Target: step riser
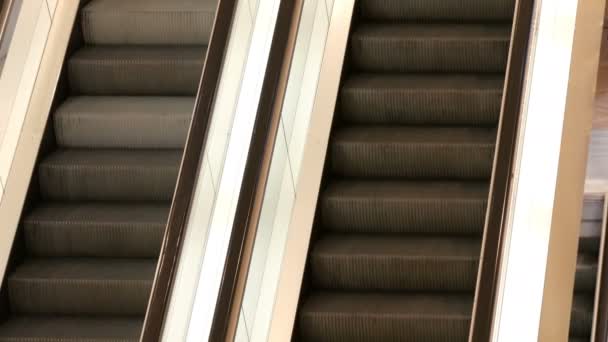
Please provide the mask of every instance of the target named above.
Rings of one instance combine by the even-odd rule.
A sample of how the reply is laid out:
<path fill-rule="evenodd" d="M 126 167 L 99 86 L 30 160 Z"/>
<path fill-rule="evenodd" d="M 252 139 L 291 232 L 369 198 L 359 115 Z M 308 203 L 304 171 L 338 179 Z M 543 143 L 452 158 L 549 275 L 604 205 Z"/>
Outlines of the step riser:
<path fill-rule="evenodd" d="M 341 116 L 346 122 L 355 123 L 388 124 L 427 124 L 491 126 L 497 123 L 500 112 L 502 93 L 501 89 L 478 91 L 446 91 L 429 89 L 425 90 L 407 90 L 391 88 L 379 89 L 381 88 L 372 89 L 344 87 L 341 92 Z"/>
<path fill-rule="evenodd" d="M 68 72 L 71 88 L 79 94 L 94 95 L 124 95 L 139 96 L 143 95 L 150 96 L 194 96 L 197 90 L 203 64 L 204 50 L 201 51 L 199 60 L 155 60 L 147 61 L 142 59 L 137 61 L 125 60 L 96 61 L 88 60 L 71 59 L 68 65 Z"/>
<path fill-rule="evenodd" d="M 477 145 L 460 146 L 452 144 L 431 144 L 365 143 L 355 143 L 336 141 L 331 146 L 331 163 L 334 174 L 347 177 L 405 177 L 421 179 L 435 179 L 442 178 L 475 180 L 488 179 L 491 175 L 494 149 L 493 145 Z"/>
<path fill-rule="evenodd" d="M 475 41 L 475 40 L 462 41 L 454 40 L 427 40 L 421 39 L 401 40 L 361 37 L 355 36 L 352 41 L 351 50 L 351 58 L 356 69 L 369 72 L 504 72 L 507 62 L 509 44 L 508 39 Z"/>
<path fill-rule="evenodd" d="M 486 200 L 453 201 L 445 200 L 424 201 L 406 200 L 388 200 L 384 201 L 380 198 L 358 199 L 350 199 L 328 198 L 321 199 L 322 218 L 323 226 L 331 231 L 348 232 L 396 233 L 459 234 L 477 234 L 481 232 L 484 224 Z"/>
<path fill-rule="evenodd" d="M 84 96 L 70 98 L 59 107 L 53 116 L 56 141 L 59 146 L 70 148 L 112 148 L 135 149 L 183 149 L 191 119 L 195 99 L 191 97 L 168 97 Z"/>
<path fill-rule="evenodd" d="M 312 280 L 315 287 L 325 289 L 352 290 L 439 291 L 474 291 L 478 266 L 478 260 L 439 260 L 410 258 L 406 259 L 394 258 L 368 257 L 363 256 L 359 257 L 343 258 L 312 254 L 311 259 Z"/>
<path fill-rule="evenodd" d="M 590 293 L 594 293 L 595 289 L 596 282 L 597 276 L 597 265 L 595 267 L 589 270 L 581 271 L 577 271 L 575 279 L 575 292 L 580 293 L 585 292 Z"/>
<path fill-rule="evenodd" d="M 94 226 L 62 223 L 52 224 L 32 224 L 24 223 L 24 232 L 26 247 L 30 255 L 42 257 L 119 257 L 142 258 L 154 258 L 158 256 L 160 251 L 165 225 L 116 226 L 99 224 Z"/>
<path fill-rule="evenodd" d="M 593 294 L 589 294 L 587 295 L 575 295 L 574 298 L 571 312 L 570 329 L 570 336 L 580 336 L 589 337 L 591 332 L 593 317 Z"/>
<path fill-rule="evenodd" d="M 208 44 L 214 18 L 214 11 L 204 12 L 199 11 L 193 12 L 128 12 L 110 11 L 104 12 L 84 10 L 82 16 L 83 38 L 88 44 L 111 45 L 202 45 Z"/>
<path fill-rule="evenodd" d="M 82 281 L 49 282 L 40 280 L 24 281 L 19 281 L 9 278 L 9 297 L 11 304 L 11 308 L 15 313 L 28 314 L 61 314 L 72 315 L 77 314 L 106 315 L 144 315 L 146 310 L 148 298 L 152 285 L 152 281 L 114 282 Z"/>
<path fill-rule="evenodd" d="M 11 318 L 0 327 L 0 341 L 5 342 L 138 342 L 143 322 L 143 318 L 133 317 L 120 317 L 114 318 L 108 317 L 40 316 L 23 316 Z"/>
<path fill-rule="evenodd" d="M 94 167 L 96 166 L 67 168 L 52 167 L 43 163 L 39 168 L 39 174 L 41 194 L 44 198 L 54 200 L 94 200 L 107 201 L 111 200 L 162 201 L 170 201 L 173 194 L 178 172 L 179 164 L 170 167 L 160 168 L 130 168 Z"/>
<path fill-rule="evenodd" d="M 62 147 L 75 148 L 121 148 L 144 149 L 180 149 L 184 148 L 191 117 L 190 115 L 170 116 L 138 116 L 117 118 L 98 116 L 76 115 L 67 116 L 59 115 L 54 115 L 54 122 L 57 144 Z"/>
<path fill-rule="evenodd" d="M 356 316 L 344 315 L 325 315 L 311 316 L 304 314 L 300 321 L 300 328 L 304 341 L 327 342 L 375 342 L 379 341 L 386 342 L 403 342 L 406 336 L 408 341 L 427 342 L 467 341 L 470 322 L 470 318 L 414 317 L 401 317 L 388 315 L 384 317 L 368 316 L 362 313 Z"/>
<path fill-rule="evenodd" d="M 463 22 L 472 21 L 476 22 L 481 21 L 511 21 L 514 12 L 515 0 L 497 0 L 493 1 L 481 0 L 448 1 L 442 0 L 385 0 L 381 1 L 375 0 L 362 0 L 359 2 L 361 17 L 368 19 L 394 21 L 402 20 L 403 21 L 419 20 L 436 21 L 454 21 Z"/>
<path fill-rule="evenodd" d="M 571 315 L 570 330 L 570 336 L 583 336 L 587 337 L 590 333 L 592 328 L 593 315 L 592 312 L 580 312 L 572 311 Z"/>
<path fill-rule="evenodd" d="M 595 236 L 597 237 L 581 237 L 579 240 L 579 247 L 578 252 L 581 253 L 585 253 L 596 254 L 596 256 L 599 252 L 600 240 L 600 236 Z"/>

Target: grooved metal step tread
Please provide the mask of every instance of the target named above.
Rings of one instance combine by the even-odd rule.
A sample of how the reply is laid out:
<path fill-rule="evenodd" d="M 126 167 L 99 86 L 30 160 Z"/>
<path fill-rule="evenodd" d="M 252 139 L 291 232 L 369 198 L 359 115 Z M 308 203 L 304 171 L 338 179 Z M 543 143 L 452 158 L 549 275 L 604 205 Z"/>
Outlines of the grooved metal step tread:
<path fill-rule="evenodd" d="M 489 179 L 493 162 L 493 155 L 497 129 L 491 128 L 404 126 L 394 126 L 356 126 L 337 129 L 332 140 L 329 160 L 334 174 L 347 177 L 403 177 L 429 179 Z"/>
<path fill-rule="evenodd" d="M 48 316 L 13 316 L 0 325 L 0 342 L 137 342 L 143 322 L 143 318 L 131 317 L 92 317 Z"/>
<path fill-rule="evenodd" d="M 183 148 L 189 127 L 194 106 L 194 97 L 179 97 L 147 96 L 143 97 L 125 96 L 82 96 L 68 98 L 55 112 L 53 117 L 56 140 L 59 146 L 75 148 L 153 148 L 174 149 Z"/>
<path fill-rule="evenodd" d="M 183 47 L 175 46 L 85 46 L 71 56 L 68 63 L 68 74 L 71 88 L 78 94 L 91 95 L 125 95 L 192 96 L 196 94 L 206 52 L 206 47 L 202 46 Z"/>
<path fill-rule="evenodd" d="M 13 312 L 29 314 L 58 314 L 73 315 L 77 314 L 106 315 L 144 315 L 156 267 L 156 259 L 115 259 L 93 258 L 46 258 L 28 260 L 22 264 L 9 276 L 8 283 L 9 298 Z"/>
<path fill-rule="evenodd" d="M 570 336 L 575 337 L 583 337 L 587 338 L 590 337 L 593 317 L 593 294 L 575 294 L 574 297 L 571 313 L 570 330 Z"/>
<path fill-rule="evenodd" d="M 132 44 L 136 45 L 151 44 L 207 44 L 209 40 L 218 0 L 120 0 L 94 0 L 82 9 L 82 28 L 85 41 L 90 44 Z"/>
<path fill-rule="evenodd" d="M 320 196 L 320 204 L 322 223 L 325 228 L 333 231 L 350 232 L 387 233 L 391 232 L 410 233 L 475 234 L 480 234 L 484 225 L 488 186 L 488 182 L 412 181 L 353 181 L 332 181 Z"/>
<path fill-rule="evenodd" d="M 22 222 L 27 253 L 34 256 L 68 257 L 145 257 L 154 258 L 158 256 L 166 224 L 170 206 L 169 202 L 162 203 L 146 202 L 141 203 L 63 202 L 48 202 L 40 204 L 24 217 Z"/>
<path fill-rule="evenodd" d="M 504 72 L 507 63 L 511 24 L 430 24 L 409 23 L 405 24 L 388 24 L 384 23 L 372 24 L 365 23 L 356 27 L 351 36 L 351 48 L 350 55 L 355 68 L 366 71 L 383 72 Z"/>
<path fill-rule="evenodd" d="M 65 149 L 55 151 L 39 163 L 39 175 L 41 191 L 44 198 L 56 200 L 105 200 L 168 201 L 172 198 L 182 154 L 182 150 L 140 150 Z"/>
<path fill-rule="evenodd" d="M 377 74 L 361 73 L 351 75 L 346 78 L 340 92 L 340 116 L 345 122 L 369 124 L 418 124 L 496 126 L 500 112 L 504 76 L 500 74 Z"/>
<path fill-rule="evenodd" d="M 448 21 L 463 22 L 470 21 L 477 22 L 481 21 L 485 22 L 500 21 L 508 22 L 512 20 L 515 6 L 515 0 L 463 0 L 457 1 L 435 0 L 410 0 L 406 1 L 400 0 L 361 0 L 359 3 L 360 12 L 363 18 L 368 19 L 388 21 L 409 21 L 414 20 L 425 21 Z"/>
<path fill-rule="evenodd" d="M 316 288 L 350 290 L 453 291 L 468 291 L 472 293 L 475 287 L 481 242 L 480 238 L 473 237 L 417 236 L 395 235 L 327 234 L 313 244 L 310 257 L 312 282 Z"/>
<path fill-rule="evenodd" d="M 575 292 L 584 292 L 594 294 L 596 283 L 598 267 L 598 258 L 596 255 L 584 254 L 579 254 L 577 258 L 576 272 L 575 281 Z"/>
<path fill-rule="evenodd" d="M 299 324 L 304 341 L 327 342 L 349 341 L 356 342 L 380 341 L 394 342 L 407 340 L 425 342 L 454 341 L 463 341 L 467 339 L 473 300 L 472 295 L 431 295 L 419 293 L 402 293 L 398 294 L 376 293 L 354 293 L 322 292 L 313 294 L 305 299 L 301 308 Z"/>

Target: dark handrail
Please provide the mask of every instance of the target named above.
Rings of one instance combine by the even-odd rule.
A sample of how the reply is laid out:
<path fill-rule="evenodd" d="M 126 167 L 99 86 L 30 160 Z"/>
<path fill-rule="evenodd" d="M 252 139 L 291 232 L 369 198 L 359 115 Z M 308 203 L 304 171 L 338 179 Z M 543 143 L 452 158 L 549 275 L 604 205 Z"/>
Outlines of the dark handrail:
<path fill-rule="evenodd" d="M 597 297 L 597 308 L 595 312 L 594 322 L 595 326 L 595 332 L 593 338 L 593 342 L 604 342 L 608 341 L 608 252 L 607 248 L 608 242 L 608 229 L 607 225 L 608 215 L 608 194 L 603 197 L 604 205 L 602 225 L 602 229 L 599 258 L 598 262 L 598 280 L 597 284 L 598 288 L 596 292 Z"/>
<path fill-rule="evenodd" d="M 220 0 L 217 8 L 216 15 L 197 93 L 192 119 L 182 159 L 176 187 L 161 250 L 147 312 L 141 336 L 140 342 L 159 342 L 163 323 L 185 233 L 186 223 L 192 200 L 199 167 L 206 142 L 209 134 L 210 116 L 215 98 L 224 58 L 227 50 L 229 37 L 233 21 L 237 0 Z"/>
<path fill-rule="evenodd" d="M 221 285 L 215 309 L 209 341 L 216 342 L 233 341 L 235 337 L 247 276 L 263 202 L 275 142 L 278 132 L 283 102 L 286 90 L 302 8 L 303 0 L 281 0 L 259 103 L 239 197 L 229 243 L 227 257 L 223 272 Z"/>
<path fill-rule="evenodd" d="M 529 45 L 535 0 L 517 0 L 515 8 L 514 19 L 504 89 L 495 155 L 488 204 L 476 290 L 469 338 L 469 342 L 486 342 L 490 340 L 491 328 L 496 301 L 497 289 L 502 252 L 504 247 L 505 225 L 514 163 L 514 155 L 522 105 L 522 100 L 526 69 L 526 64 L 529 52 Z"/>

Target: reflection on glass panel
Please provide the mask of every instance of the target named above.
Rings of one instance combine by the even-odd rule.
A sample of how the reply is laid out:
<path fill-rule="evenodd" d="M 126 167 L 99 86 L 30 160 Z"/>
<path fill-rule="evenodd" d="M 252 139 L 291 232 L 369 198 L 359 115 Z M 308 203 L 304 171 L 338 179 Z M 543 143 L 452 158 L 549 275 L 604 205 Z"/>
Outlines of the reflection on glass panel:
<path fill-rule="evenodd" d="M 11 11 L 8 16 L 2 35 L 2 39 L 0 43 L 0 71 L 2 71 L 4 66 L 5 61 L 8 53 L 9 48 L 11 44 L 15 30 L 17 20 L 21 7 L 23 0 L 14 0 Z"/>
<path fill-rule="evenodd" d="M 230 66 L 222 69 L 213 109 L 211 119 L 209 133 L 198 175 L 186 231 L 176 275 L 163 332 L 163 341 L 178 341 L 186 340 L 193 310 L 193 305 L 199 283 L 199 277 L 206 248 L 208 229 L 217 197 L 220 178 L 223 171 L 229 140 L 233 126 L 237 100 L 241 92 L 241 85 L 250 47 L 257 6 L 251 6 L 256 0 L 239 0 L 237 6 L 227 50 L 223 63 Z"/>
<path fill-rule="evenodd" d="M 0 104 L 3 112 L 0 116 L 0 179 L 6 180 L 10 169 L 16 147 L 36 80 L 51 25 L 52 19 L 46 5 L 46 0 L 14 0 L 13 5 L 0 46 L 0 62 L 1 66 L 0 83 Z"/>
<path fill-rule="evenodd" d="M 290 223 L 292 209 L 296 196 L 295 192 L 302 156 L 318 82 L 320 69 L 329 25 L 329 18 L 326 0 L 304 1 L 301 19 L 284 102 L 281 117 L 281 122 L 274 151 L 253 253 L 249 270 L 238 330 L 245 330 L 236 341 L 266 341 L 268 332 L 281 268 L 281 263 Z"/>

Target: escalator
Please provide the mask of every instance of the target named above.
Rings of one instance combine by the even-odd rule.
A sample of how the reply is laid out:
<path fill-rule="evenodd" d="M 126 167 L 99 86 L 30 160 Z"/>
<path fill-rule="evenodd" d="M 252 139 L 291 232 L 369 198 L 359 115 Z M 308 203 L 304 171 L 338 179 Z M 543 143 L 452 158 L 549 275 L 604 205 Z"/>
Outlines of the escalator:
<path fill-rule="evenodd" d="M 334 342 L 393 341 L 467 341 L 468 337 L 492 167 L 515 0 L 468 0 L 456 2 L 437 1 L 361 0 L 357 4 L 333 127 L 328 149 L 324 182 L 319 195 L 316 220 L 294 335 L 296 341 Z"/>
<path fill-rule="evenodd" d="M 59 100 L 49 120 L 48 133 L 30 187 L 29 203 L 24 211 L 13 255 L 13 264 L 5 280 L 6 319 L 0 325 L 0 341 L 138 341 L 144 317 L 190 120 L 217 4 L 217 0 L 93 0 L 83 2 L 72 40 L 73 53 L 69 54 L 64 64 L 65 98 Z"/>
<path fill-rule="evenodd" d="M 594 317 L 594 307 L 596 283 L 598 271 L 598 263 L 600 248 L 600 240 L 603 211 L 603 204 L 601 200 L 593 199 L 586 199 L 583 208 L 583 214 L 576 269 L 574 296 L 571 314 L 570 333 L 570 342 L 575 342 L 590 341 L 592 334 L 592 328 Z"/>

